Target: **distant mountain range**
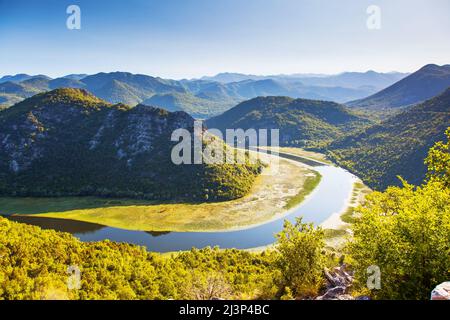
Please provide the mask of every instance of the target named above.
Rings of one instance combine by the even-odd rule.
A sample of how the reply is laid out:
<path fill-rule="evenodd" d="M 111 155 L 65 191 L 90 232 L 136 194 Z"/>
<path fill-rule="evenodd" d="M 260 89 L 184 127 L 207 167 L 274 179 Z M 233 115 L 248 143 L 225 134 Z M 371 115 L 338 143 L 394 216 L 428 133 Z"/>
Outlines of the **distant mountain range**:
<path fill-rule="evenodd" d="M 437 66 L 439 65 L 429 64 L 403 79 L 377 93 L 366 98 L 347 103 L 348 106 L 375 111 L 380 110 L 390 110 L 400 108 L 421 102 L 437 95 L 450 86 L 450 65 Z"/>
<path fill-rule="evenodd" d="M 436 142 L 445 139 L 444 131 L 450 126 L 450 88 L 447 88 L 444 92 L 435 97 L 411 107 L 388 119 L 361 132 L 339 139 L 326 148 L 332 159 L 340 165 L 349 169 L 362 178 L 372 187 L 379 189 L 383 189 L 390 185 L 400 185 L 401 183 L 397 176 L 401 176 L 411 183 L 418 184 L 422 182 L 425 176 L 426 168 L 423 162 L 430 147 Z M 420 86 L 420 82 L 409 81 L 404 84 L 403 89 L 407 92 L 414 92 L 408 87 L 410 83 Z M 421 87 L 427 87 L 429 78 L 425 77 Z M 427 72 L 435 67 L 427 67 L 423 71 Z M 415 74 L 412 79 L 417 79 Z"/>
<path fill-rule="evenodd" d="M 426 169 L 423 162 L 428 150 L 435 142 L 445 138 L 443 133 L 450 124 L 450 65 L 428 65 L 367 99 L 351 102 L 348 107 L 332 102 L 297 99 L 282 97 L 259 97 L 242 103 L 224 113 L 207 121 L 207 127 L 223 130 L 230 128 L 256 129 L 263 128 L 280 128 L 280 144 L 287 146 L 297 146 L 321 150 L 328 153 L 335 162 L 358 175 L 373 188 L 383 189 L 390 185 L 401 185 L 398 175 L 413 183 L 417 184 L 423 181 Z M 385 113 L 382 121 L 367 120 L 368 115 L 371 120 L 380 112 Z"/>
<path fill-rule="evenodd" d="M 238 73 L 230 73 L 226 72 L 224 73 L 220 73 L 214 76 L 205 76 L 201 78 L 202 79 L 200 80 L 217 82 L 226 84 L 227 83 L 238 82 L 248 80 L 260 80 L 273 78 L 269 76 L 267 78 L 266 76 L 254 75 Z"/>
<path fill-rule="evenodd" d="M 213 81 L 223 83 L 227 83 L 238 82 L 248 80 L 262 80 L 273 79 L 281 82 L 300 81 L 306 86 L 320 86 L 335 87 L 352 88 L 371 87 L 376 90 L 380 90 L 396 82 L 409 75 L 408 73 L 391 72 L 389 73 L 380 73 L 373 71 L 368 71 L 366 72 L 346 72 L 335 75 L 307 74 L 279 75 L 259 76 L 261 75 L 252 75 L 237 73 L 220 73 L 214 76 L 206 77 L 202 77 L 201 80 Z"/>
<path fill-rule="evenodd" d="M 437 141 L 444 138 L 444 131 L 450 124 L 450 65 L 427 65 L 402 79 L 402 74 L 348 73 L 335 76 L 303 75 L 281 76 L 274 78 L 259 77 L 246 79 L 247 75 L 233 74 L 220 75 L 217 79 L 169 80 L 142 75 L 120 72 L 91 75 L 74 75 L 53 79 L 42 75 L 36 76 L 20 75 L 4 77 L 0 84 L 0 104 L 7 106 L 17 104 L 0 112 L 0 160 L 7 164 L 0 172 L 8 172 L 8 176 L 0 177 L 0 185 L 19 181 L 13 188 L 2 187 L 17 193 L 52 194 L 50 178 L 60 182 L 67 178 L 61 171 L 57 177 L 45 171 L 45 167 L 58 167 L 49 155 L 36 162 L 33 172 L 44 172 L 38 176 L 19 173 L 20 180 L 10 172 L 27 168 L 28 159 L 41 159 L 41 155 L 54 153 L 56 161 L 65 157 L 58 152 L 80 156 L 72 166 L 81 172 L 101 170 L 81 163 L 88 162 L 94 167 L 98 158 L 101 163 L 112 163 L 112 170 L 120 179 L 109 180 L 103 176 L 95 177 L 107 183 L 106 189 L 115 194 L 122 194 L 127 183 L 136 183 L 132 191 L 138 194 L 149 181 L 139 175 L 138 170 L 127 174 L 135 180 L 129 181 L 120 174 L 129 170 L 116 155 L 133 153 L 117 145 L 116 141 L 125 141 L 124 146 L 131 145 L 138 149 L 140 145 L 132 133 L 145 127 L 144 123 L 136 124 L 137 117 L 143 117 L 143 121 L 168 123 L 168 119 L 180 117 L 192 124 L 193 119 L 185 113 L 201 118 L 213 117 L 206 121 L 208 127 L 222 130 L 235 128 L 250 129 L 280 129 L 280 145 L 303 147 L 327 152 L 336 163 L 354 172 L 373 188 L 382 189 L 389 185 L 399 184 L 398 174 L 415 184 L 423 180 L 425 169 L 423 163 L 427 150 Z M 367 98 L 353 101 L 345 105 L 325 100 L 327 96 L 342 97 L 362 91 L 351 87 L 363 82 L 369 86 L 382 86 L 396 77 L 401 79 Z M 98 135 L 103 138 L 105 131 L 110 139 L 101 144 L 101 154 L 95 155 L 86 146 Z M 242 194 L 253 178 L 253 168 L 245 168 L 246 178 L 232 194 Z M 91 183 L 76 180 L 70 183 L 75 189 L 67 188 L 66 193 L 82 193 L 86 185 L 92 187 Z M 155 164 L 165 170 L 160 158 L 139 164 L 142 173 Z M 157 148 L 167 155 L 167 136 Z M 90 175 L 80 176 L 63 166 L 61 170 L 68 170 L 78 179 L 86 179 Z M 167 180 L 167 186 L 177 189 L 178 181 Z M 229 177 L 230 172 L 222 168 L 216 168 L 220 174 Z M 202 190 L 193 188 L 198 200 L 202 197 Z M 29 188 L 31 181 L 40 181 L 37 188 Z M 140 163 L 139 156 L 130 158 L 132 163 Z M 179 173 L 193 180 L 192 172 Z M 382 121 L 373 119 L 378 113 L 383 113 Z M 95 193 L 100 193 L 100 185 L 94 185 Z M 110 129 L 109 109 L 114 123 Z M 143 104 L 162 107 L 167 110 L 144 106 Z M 109 102 L 101 100 L 84 90 L 89 91 Z M 69 87 L 77 89 L 53 90 L 61 87 Z M 346 87 L 327 86 L 331 84 L 338 84 Z M 62 140 L 71 147 L 61 146 Z M 157 180 L 165 175 L 156 173 Z M 73 104 L 75 109 L 63 109 Z M 84 133 L 76 137 L 75 130 Z M 190 186 L 181 184 L 183 191 Z M 207 179 L 203 186 L 213 181 Z M 174 191 L 177 197 L 182 192 Z M 215 199 L 219 194 L 210 194 Z"/>
<path fill-rule="evenodd" d="M 34 75 L 34 76 L 26 74 L 17 74 L 15 75 L 7 75 L 0 78 L 0 83 L 9 82 L 19 82 L 23 81 L 36 77 L 49 77 L 42 75 Z"/>
<path fill-rule="evenodd" d="M 262 167 L 258 164 L 218 165 L 199 164 L 195 165 L 175 165 L 171 160 L 172 147 L 176 142 L 171 142 L 171 134 L 176 129 L 183 128 L 192 132 L 194 119 L 185 112 L 169 112 L 162 109 L 141 105 L 133 108 L 123 104 L 110 104 L 81 89 L 57 89 L 49 92 L 38 94 L 0 112 L 0 195 L 45 196 L 94 195 L 116 197 L 197 201 L 227 200 L 245 196 Z M 221 140 L 216 139 L 213 143 L 219 143 L 219 147 L 226 147 Z"/>
<path fill-rule="evenodd" d="M 260 96 L 289 96 L 295 98 L 302 98 L 342 102 L 365 97 L 372 94 L 402 78 L 406 74 L 396 73 L 378 73 L 371 71 L 364 73 L 347 73 L 331 76 L 304 76 L 300 75 L 284 76 L 254 76 L 235 74 L 222 74 L 210 79 L 192 80 L 182 80 L 178 81 L 124 72 L 100 73 L 94 75 L 74 74 L 55 79 L 42 75 L 33 76 L 22 74 L 11 76 L 6 76 L 0 79 L 0 108 L 5 108 L 37 93 L 65 87 L 74 88 L 82 88 L 111 103 L 124 103 L 133 106 L 143 102 L 171 110 L 182 110 L 197 118 L 207 118 L 222 113 L 240 102 Z"/>
<path fill-rule="evenodd" d="M 207 127 L 221 130 L 225 135 L 225 130 L 241 128 L 245 130 L 250 129 L 279 129 L 280 139 L 280 145 L 285 146 L 310 147 L 317 147 L 331 141 L 352 131 L 370 124 L 369 120 L 356 114 L 344 106 L 334 102 L 302 99 L 295 99 L 287 97 L 259 97 L 244 102 L 216 117 L 207 120 Z"/>

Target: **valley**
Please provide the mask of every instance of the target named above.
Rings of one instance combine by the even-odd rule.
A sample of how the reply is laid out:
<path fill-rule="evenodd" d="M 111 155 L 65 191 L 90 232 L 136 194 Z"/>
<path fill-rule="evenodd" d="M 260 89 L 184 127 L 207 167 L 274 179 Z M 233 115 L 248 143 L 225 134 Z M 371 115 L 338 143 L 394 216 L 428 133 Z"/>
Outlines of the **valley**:
<path fill-rule="evenodd" d="M 13 215 L 11 219 L 27 223 L 46 226 L 46 218 L 52 227 L 58 229 L 58 220 L 63 220 L 60 225 L 65 225 L 66 220 L 72 223 L 76 221 L 87 222 L 85 231 L 79 230 L 73 233 L 83 241 L 97 241 L 108 239 L 119 242 L 124 241 L 146 246 L 149 250 L 161 252 L 187 250 L 192 247 L 217 246 L 224 248 L 238 248 L 245 249 L 269 246 L 275 241 L 274 234 L 281 230 L 285 219 L 292 221 L 300 215 L 307 221 L 321 224 L 334 214 L 344 213 L 350 205 L 354 186 L 357 178 L 342 169 L 317 163 L 312 167 L 302 162 L 310 163 L 310 159 L 292 155 L 287 159 L 281 159 L 277 175 L 262 174 L 250 194 L 242 199 L 219 203 L 207 204 L 160 204 L 144 203 L 116 200 L 104 200 L 92 198 L 80 198 L 78 206 L 85 209 L 71 210 L 71 207 L 77 206 L 78 199 L 59 199 L 54 202 L 50 199 L 26 199 L 22 202 L 12 198 L 0 198 L 0 212 L 4 215 Z M 42 213 L 47 210 L 56 210 L 59 206 L 60 212 Z M 329 223 L 330 230 L 339 227 Z M 103 203 L 104 207 L 99 207 L 98 203 Z"/>
<path fill-rule="evenodd" d="M 85 303 L 64 303 L 74 318 L 93 314 L 83 308 L 99 304 L 101 314 L 135 313 L 141 307 L 145 317 L 182 318 L 278 319 L 306 316 L 305 311 L 333 320 L 339 315 L 386 314 L 380 302 L 395 300 L 450 300 L 450 29 L 450 0 L 342 1 L 281 0 L 109 1 L 0 0 L 0 285 L 0 306 L 3 313 L 19 316 L 21 312 L 48 314 L 52 303 L 30 300 L 81 300 Z M 425 311 L 429 319 L 446 304 L 417 303 L 417 310 Z M 329 308 L 321 308 L 324 300 L 339 300 Z M 416 313 L 413 302 L 403 309 L 399 309 Z M 131 308 L 112 300 L 124 300 Z M 64 319 L 64 313 L 50 312 Z"/>
<path fill-rule="evenodd" d="M 151 232 L 171 238 L 175 234 L 239 232 L 277 223 L 309 203 L 324 183 L 339 185 L 341 179 L 354 181 L 343 189 L 348 196 L 341 195 L 342 208 L 329 211 L 326 207 L 333 193 L 323 193 L 320 197 L 328 200 L 315 209 L 319 215 L 315 217 L 302 213 L 303 217 L 326 227 L 327 237 L 337 245 L 348 232 L 355 209 L 371 191 L 364 183 L 376 189 L 395 184 L 394 177 L 399 173 L 413 183 L 423 179 L 425 168 L 416 162 L 414 171 L 407 171 L 413 165 L 400 165 L 402 150 L 410 150 L 404 159 L 415 160 L 409 154 L 414 153 L 419 162 L 432 144 L 439 140 L 448 122 L 448 90 L 441 95 L 382 121 L 366 116 L 350 102 L 350 108 L 345 105 L 329 101 L 290 98 L 281 96 L 257 97 L 238 104 L 222 114 L 205 121 L 208 127 L 216 129 L 280 129 L 280 172 L 271 174 L 270 158 L 277 156 L 259 154 L 261 163 L 254 165 L 246 163 L 237 167 L 225 165 L 171 166 L 168 157 L 170 147 L 169 132 L 179 125 L 192 131 L 193 117 L 170 106 L 171 100 L 161 97 L 168 110 L 140 105 L 133 107 L 122 104 L 111 104 L 92 95 L 83 89 L 58 89 L 31 97 L 0 113 L 0 123 L 6 128 L 0 136 L 4 148 L 0 153 L 6 161 L 3 172 L 5 186 L 0 183 L 0 191 L 7 190 L 0 199 L 0 213 L 23 221 L 29 218 L 32 224 L 40 219 L 58 224 L 58 220 L 86 223 L 87 228 L 101 229 L 88 236 L 78 233 L 81 238 L 101 240 L 108 237 L 105 227 L 113 234 L 124 232 Z M 104 74 L 83 77 L 85 83 L 96 90 L 113 77 L 138 85 L 179 86 L 174 82 L 125 73 Z M 402 79 L 400 83 L 413 83 L 423 77 L 436 78 L 439 85 L 446 80 L 447 65 L 441 67 L 429 65 Z M 52 152 L 56 144 L 63 154 L 79 153 L 82 164 L 74 163 L 66 167 L 52 163 L 60 156 Z M 24 78 L 18 80 L 43 88 L 52 80 L 42 76 Z M 182 83 L 194 91 L 209 85 L 205 79 Z M 102 176 L 95 162 L 108 163 L 110 177 Z M 271 244 L 273 231 L 264 232 L 264 243 L 254 243 L 257 247 Z M 202 241 L 199 245 L 228 244 L 213 238 L 211 243 Z M 362 177 L 364 182 L 344 171 L 338 165 Z M 420 136 L 407 138 L 416 128 L 420 128 Z M 62 146 L 59 136 L 77 148 Z M 28 142 L 17 151 L 12 151 L 15 144 L 24 142 Z M 57 168 L 50 176 L 40 168 Z M 378 170 L 384 177 L 377 176 L 376 166 L 381 164 L 385 167 Z M 87 179 L 89 171 L 98 176 L 91 180 Z M 372 145 L 381 138 L 387 141 L 380 145 Z M 363 143 L 368 150 L 355 152 Z M 391 158 L 390 167 L 380 158 Z M 66 183 L 65 189 L 58 184 L 55 178 Z M 86 128 L 82 135 L 76 134 L 78 128 Z M 15 129 L 18 125 L 23 128 L 20 136 Z M 395 83 L 386 93 L 400 87 Z M 241 81 L 267 81 L 268 78 Z M 235 83 L 219 80 L 220 85 Z M 84 174 L 67 175 L 75 170 Z M 252 248 L 244 242 L 239 247 Z M 31 179 L 40 181 L 32 186 Z M 70 77 L 67 81 L 79 81 Z M 83 151 L 82 145 L 90 147 Z M 259 149 L 273 149 L 263 146 Z"/>
<path fill-rule="evenodd" d="M 37 217 L 45 217 L 83 221 L 122 229 L 148 231 L 204 232 L 234 230 L 245 228 L 264 222 L 282 217 L 285 211 L 301 202 L 305 196 L 311 193 L 320 180 L 320 175 L 307 167 L 298 165 L 285 160 L 279 162 L 278 174 L 270 174 L 271 167 L 267 167 L 257 179 L 248 195 L 237 200 L 209 203 L 169 203 L 122 199 L 82 198 L 27 198 L 23 199 L 9 198 L 0 198 L 0 214 L 4 215 L 15 214 L 21 215 L 30 213 Z"/>
<path fill-rule="evenodd" d="M 403 268 L 412 274 L 417 271 L 409 256 L 402 256 L 403 251 L 413 251 L 419 257 L 440 262 L 433 269 L 436 279 L 444 280 L 448 269 L 448 201 L 448 140 L 450 136 L 449 89 L 438 91 L 448 84 L 448 66 L 427 65 L 365 100 L 346 104 L 318 99 L 296 98 L 292 91 L 282 91 L 282 79 L 244 79 L 236 84 L 225 79 L 237 79 L 239 75 L 221 75 L 218 79 L 174 82 L 140 75 L 117 73 L 75 77 L 63 80 L 18 75 L 16 86 L 9 77 L 2 88 L 30 90 L 14 106 L 5 106 L 0 113 L 0 222 L 1 253 L 13 258 L 5 263 L 8 269 L 17 258 L 31 273 L 48 274 L 34 269 L 44 259 L 63 267 L 67 260 L 60 261 L 61 248 L 79 248 L 77 252 L 67 249 L 68 255 L 82 260 L 88 273 L 98 275 L 98 256 L 128 260 L 123 269 L 132 272 L 145 265 L 156 277 L 157 289 L 142 288 L 121 271 L 115 271 L 120 264 L 108 265 L 104 274 L 119 276 L 113 281 L 134 289 L 126 293 L 114 287 L 105 290 L 111 295 L 149 297 L 205 297 L 196 291 L 198 278 L 220 282 L 232 288 L 234 298 L 283 298 L 316 296 L 325 289 L 318 284 L 329 278 L 328 268 L 355 269 L 355 278 L 365 280 L 368 260 L 386 266 L 388 287 L 397 289 L 370 293 L 370 297 L 399 297 L 397 260 L 378 256 L 379 248 L 402 260 Z M 234 156 L 240 155 L 244 161 L 237 163 L 192 163 L 192 142 L 177 155 L 187 155 L 188 161 L 180 164 L 172 160 L 176 142 L 171 133 L 180 128 L 191 138 L 202 135 L 201 147 Z M 245 134 L 249 149 L 245 151 L 214 136 L 212 130 L 279 130 L 280 146 L 254 145 Z M 407 281 L 408 297 L 427 297 L 431 285 L 425 284 L 419 291 Z M 84 88 L 49 89 L 49 83 L 63 83 L 84 80 Z M 203 115 L 224 112 L 206 119 L 196 132 L 193 128 L 199 109 Z M 237 93 L 235 100 L 222 110 L 224 89 Z M 414 96 L 408 93 L 424 79 L 428 82 L 421 95 Z M 355 281 L 355 289 L 346 289 L 349 300 L 366 290 Z M 168 294 L 161 276 L 179 281 Z M 93 293 L 91 283 L 84 282 L 82 292 L 105 297 L 105 293 Z M 147 273 L 129 277 L 145 282 L 150 278 Z M 157 91 L 146 99 L 145 85 Z M 307 80 L 323 84 L 337 78 Z M 290 272 L 301 272 L 298 278 L 287 278 Z M 13 272 L 6 275 L 12 281 L 19 277 Z M 317 278 L 304 287 L 304 281 L 312 276 Z M 179 277 L 183 272 L 193 276 L 185 285 L 186 275 Z M 410 106 L 398 95 L 408 95 Z M 105 279 L 94 279 L 92 283 L 105 284 Z M 264 94 L 281 93 L 291 96 L 268 96 Z M 391 80 L 375 76 L 382 84 Z M 22 287 L 8 287 L 13 294 Z M 20 245 L 25 240 L 37 247 Z M 74 296 L 62 289 L 62 296 Z M 243 96 L 264 95 L 242 100 Z M 49 241 L 62 247 L 48 246 Z M 348 86 L 346 77 L 339 77 Z M 256 154 L 260 160 L 251 161 Z"/>
<path fill-rule="evenodd" d="M 423 181 L 427 170 L 424 160 L 428 151 L 435 142 L 445 139 L 445 131 L 450 123 L 450 88 L 435 97 L 413 106 L 392 117 L 359 132 L 336 140 L 326 147 L 326 151 L 330 159 L 358 175 L 371 187 L 381 190 L 393 185 L 402 185 L 402 181 L 397 177 L 400 176 L 408 182 L 416 185 Z"/>

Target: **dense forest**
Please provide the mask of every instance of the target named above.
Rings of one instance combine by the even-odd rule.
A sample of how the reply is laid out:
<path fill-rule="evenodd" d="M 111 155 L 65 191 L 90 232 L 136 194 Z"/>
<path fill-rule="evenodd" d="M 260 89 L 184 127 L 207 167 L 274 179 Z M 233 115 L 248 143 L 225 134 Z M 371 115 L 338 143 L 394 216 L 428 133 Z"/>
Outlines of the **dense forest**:
<path fill-rule="evenodd" d="M 183 128 L 193 133 L 194 119 L 184 112 L 169 112 L 165 110 L 143 105 L 132 107 L 121 104 L 112 105 L 81 89 L 58 89 L 33 96 L 0 113 L 0 194 L 18 196 L 55 196 L 94 195 L 112 197 L 125 197 L 161 200 L 215 201 L 239 198 L 248 193 L 255 178 L 263 170 L 260 163 L 250 163 L 246 154 L 242 164 L 215 164 L 175 165 L 171 159 L 172 147 L 179 142 L 170 140 L 174 130 Z M 226 148 L 222 141 L 214 140 L 220 144 Z"/>
<path fill-rule="evenodd" d="M 444 132 L 450 121 L 450 87 L 438 96 L 412 107 L 393 117 L 359 132 L 334 141 L 324 149 L 333 161 L 355 173 L 365 181 L 371 188 L 383 189 L 391 185 L 400 185 L 403 183 L 396 177 L 401 176 L 409 182 L 418 185 L 423 180 L 427 169 L 423 162 L 430 147 L 436 142 L 444 138 Z"/>
<path fill-rule="evenodd" d="M 108 241 L 84 243 L 70 235 L 21 224 L 0 218 L 0 298 L 5 299 L 204 299 L 219 298 L 304 299 L 316 297 L 324 287 L 324 267 L 331 267 L 340 263 L 347 263 L 355 273 L 357 279 L 351 289 L 352 296 L 367 295 L 373 298 L 392 299 L 429 299 L 430 292 L 436 285 L 450 278 L 450 174 L 449 170 L 450 132 L 448 128 L 446 141 L 436 143 L 429 153 L 425 161 L 428 167 L 427 177 L 419 188 L 405 183 L 400 187 L 390 187 L 384 192 L 375 192 L 368 196 L 367 201 L 355 211 L 353 235 L 344 249 L 338 251 L 325 247 L 323 230 L 298 220 L 296 224 L 286 223 L 283 231 L 279 233 L 277 245 L 260 253 L 254 253 L 237 250 L 197 249 L 168 256 L 147 252 L 144 248 L 128 244 L 121 244 Z M 376 265 L 382 271 L 382 287 L 370 290 L 366 287 L 367 267 Z"/>

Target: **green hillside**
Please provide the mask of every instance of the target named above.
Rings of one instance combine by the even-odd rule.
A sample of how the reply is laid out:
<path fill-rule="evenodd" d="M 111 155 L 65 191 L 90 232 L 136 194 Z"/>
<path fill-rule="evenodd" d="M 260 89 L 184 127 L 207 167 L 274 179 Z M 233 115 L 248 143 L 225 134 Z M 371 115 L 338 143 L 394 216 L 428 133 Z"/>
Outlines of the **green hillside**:
<path fill-rule="evenodd" d="M 429 64 L 401 80 L 379 92 L 366 98 L 347 103 L 348 106 L 374 111 L 379 111 L 396 109 L 421 102 L 431 98 L 443 92 L 446 88 L 450 86 L 450 65 L 437 66 L 433 64 Z"/>
<path fill-rule="evenodd" d="M 401 176 L 411 183 L 417 184 L 422 181 L 425 175 L 426 168 L 423 162 L 428 150 L 435 142 L 443 139 L 445 129 L 450 125 L 450 87 L 445 92 L 438 96 L 415 106 L 379 124 L 375 125 L 360 133 L 349 136 L 332 143 L 328 148 L 330 157 L 338 163 L 354 172 L 372 187 L 382 189 L 390 185 L 401 185 L 397 175 Z"/>
<path fill-rule="evenodd" d="M 343 135 L 344 133 L 369 124 L 369 120 L 361 117 L 351 111 L 342 105 L 333 102 L 314 100 L 298 99 L 294 99 L 287 97 L 259 97 L 244 102 L 229 110 L 223 114 L 207 121 L 208 128 L 216 128 L 222 131 L 228 129 L 241 128 L 245 130 L 250 128 L 259 129 L 280 129 L 280 145 L 285 146 L 317 147 L 335 139 Z"/>
<path fill-rule="evenodd" d="M 8 107 L 23 100 L 24 99 L 42 91 L 26 84 L 8 81 L 6 82 L 0 83 L 0 105 L 3 105 L 4 107 Z"/>
<path fill-rule="evenodd" d="M 249 191 L 253 181 L 260 171 L 260 165 L 241 164 L 209 165 L 174 165 L 171 160 L 171 151 L 175 142 L 169 140 L 174 129 L 184 128 L 192 132 L 194 118 L 183 112 L 171 113 L 162 109 L 141 105 L 132 108 L 122 104 L 112 105 L 81 89 L 59 89 L 34 96 L 0 113 L 0 195 L 38 196 L 89 195 L 171 200 L 186 199 L 193 201 L 234 199 L 243 196 Z M 223 143 L 217 139 L 214 143 Z"/>
<path fill-rule="evenodd" d="M 157 94 L 145 100 L 142 104 L 150 105 L 163 108 L 169 111 L 184 111 L 194 117 L 203 119 L 215 114 L 223 112 L 233 106 L 233 101 L 229 102 L 225 101 L 223 102 L 205 99 L 197 97 L 190 93 L 168 93 L 164 94 Z"/>

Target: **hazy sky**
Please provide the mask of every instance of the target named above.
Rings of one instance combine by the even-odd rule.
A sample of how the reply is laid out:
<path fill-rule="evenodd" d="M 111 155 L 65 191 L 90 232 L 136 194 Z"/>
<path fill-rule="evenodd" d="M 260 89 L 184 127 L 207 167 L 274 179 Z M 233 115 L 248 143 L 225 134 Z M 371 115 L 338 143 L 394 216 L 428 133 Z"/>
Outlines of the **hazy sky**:
<path fill-rule="evenodd" d="M 413 71 L 428 63 L 445 64 L 450 63 L 450 0 L 245 0 L 81 0 L 43 0 L 39 1 L 0 0 L 0 75 L 24 73 L 58 76 L 70 73 L 94 73 L 102 71 L 127 71 L 171 78 L 194 77 L 228 71 L 257 74 L 302 73 L 336 73 L 344 71 L 365 71 L 371 69 L 378 71 Z M 67 14 L 66 9 L 71 3 L 81 7 L 81 30 L 69 30 L 66 26 Z M 367 7 L 374 4 L 381 8 L 381 30 L 367 29 Z"/>

